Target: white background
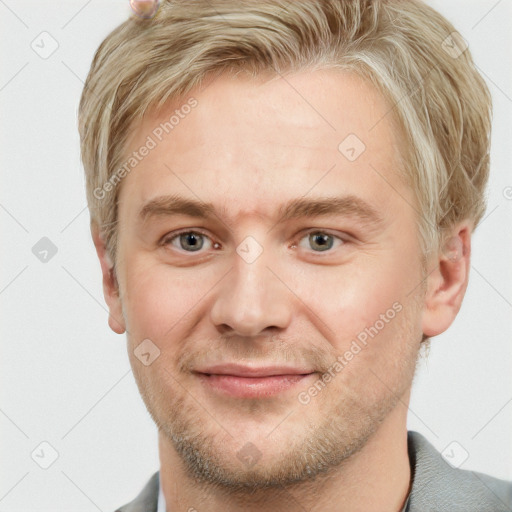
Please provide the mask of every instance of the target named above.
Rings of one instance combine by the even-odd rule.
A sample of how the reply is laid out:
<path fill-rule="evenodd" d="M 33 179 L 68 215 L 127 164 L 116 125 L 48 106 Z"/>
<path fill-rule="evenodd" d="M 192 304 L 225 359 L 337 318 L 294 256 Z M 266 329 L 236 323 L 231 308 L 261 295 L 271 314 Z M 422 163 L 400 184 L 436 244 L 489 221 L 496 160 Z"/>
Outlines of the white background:
<path fill-rule="evenodd" d="M 3 234 L 0 291 L 2 353 L 0 360 L 0 407 L 1 449 L 0 512 L 112 511 L 135 496 L 158 467 L 156 430 L 141 400 L 129 366 L 125 338 L 110 331 L 102 293 L 100 268 L 90 238 L 76 120 L 77 105 L 94 52 L 104 37 L 130 14 L 128 0 L 67 0 L 63 2 L 44 0 L 0 0 L 1 67 L 0 84 L 1 131 L 0 156 L 0 220 Z M 503 192 L 512 185 L 512 125 L 511 38 L 508 24 L 512 16 L 512 0 L 435 1 L 429 2 L 449 18 L 468 41 L 474 58 L 490 86 L 494 101 L 494 130 L 487 216 L 474 235 L 470 282 L 462 309 L 449 331 L 433 340 L 428 362 L 423 362 L 414 382 L 408 427 L 423 434 L 441 451 L 454 440 L 470 455 L 461 467 L 512 480 L 512 254 L 512 201 Z M 60 454 L 48 469 L 41 469 L 30 454 L 45 440 Z M 48 59 L 42 59 L 30 46 L 46 30 L 60 45 Z M 31 248 L 43 237 L 48 237 L 59 251 L 45 264 L 35 257 Z M 48 459 L 51 449 L 43 447 L 39 460 Z"/>

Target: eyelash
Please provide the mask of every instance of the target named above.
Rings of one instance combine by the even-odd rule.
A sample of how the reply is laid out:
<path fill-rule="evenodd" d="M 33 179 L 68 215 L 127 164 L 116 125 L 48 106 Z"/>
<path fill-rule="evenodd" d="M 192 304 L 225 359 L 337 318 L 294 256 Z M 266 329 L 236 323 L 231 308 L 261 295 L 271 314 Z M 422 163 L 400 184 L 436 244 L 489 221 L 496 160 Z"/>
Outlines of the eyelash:
<path fill-rule="evenodd" d="M 334 234 L 329 230 L 324 230 L 317 228 L 312 228 L 301 232 L 296 239 L 292 243 L 290 247 L 297 248 L 299 243 L 305 238 L 314 233 L 318 233 L 328 235 L 340 241 L 342 246 L 350 243 L 349 236 L 347 233 L 345 238 Z M 199 229 L 185 229 L 181 231 L 166 235 L 162 240 L 161 245 L 165 247 L 180 236 L 184 234 L 195 234 L 203 236 L 211 241 L 214 247 L 219 244 L 213 241 L 206 233 Z M 325 251 L 312 251 L 311 253 L 320 257 L 324 254 L 333 254 L 335 247 L 334 247 Z M 186 251 L 180 248 L 176 248 L 181 254 L 188 253 L 193 254 L 196 252 L 201 254 L 201 249 L 198 251 Z"/>

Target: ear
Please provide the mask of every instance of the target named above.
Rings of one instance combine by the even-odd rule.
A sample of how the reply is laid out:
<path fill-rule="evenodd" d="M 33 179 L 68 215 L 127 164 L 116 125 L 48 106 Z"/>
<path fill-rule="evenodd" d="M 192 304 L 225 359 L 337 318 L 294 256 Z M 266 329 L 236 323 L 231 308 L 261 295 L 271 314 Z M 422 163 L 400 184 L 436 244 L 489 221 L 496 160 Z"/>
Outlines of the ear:
<path fill-rule="evenodd" d="M 108 322 L 111 329 L 118 334 L 123 334 L 126 330 L 121 301 L 119 293 L 119 287 L 115 273 L 114 266 L 109 255 L 106 250 L 104 238 L 97 224 L 93 222 L 91 224 L 91 233 L 98 257 L 100 261 L 103 279 L 103 289 L 104 297 L 109 309 L 109 317 Z"/>
<path fill-rule="evenodd" d="M 429 268 L 436 267 L 427 278 L 427 289 L 424 301 L 424 308 L 422 316 L 422 327 L 424 335 L 430 337 L 438 335 L 445 331 L 453 322 L 460 309 L 467 286 L 469 277 L 471 245 L 471 237 L 473 226 L 470 221 L 465 221 L 456 225 L 447 235 L 438 255 L 429 262 Z"/>

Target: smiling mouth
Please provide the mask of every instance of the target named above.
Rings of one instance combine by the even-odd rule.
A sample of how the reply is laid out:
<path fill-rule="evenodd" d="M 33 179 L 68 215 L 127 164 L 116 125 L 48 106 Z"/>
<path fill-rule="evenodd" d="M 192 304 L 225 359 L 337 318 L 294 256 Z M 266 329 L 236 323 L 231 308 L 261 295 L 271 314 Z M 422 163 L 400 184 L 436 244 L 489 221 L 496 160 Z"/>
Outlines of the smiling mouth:
<path fill-rule="evenodd" d="M 240 398 L 262 398 L 276 395 L 292 389 L 302 382 L 312 377 L 317 372 L 303 373 L 290 373 L 259 375 L 247 375 L 220 373 L 195 372 L 203 384 L 208 390 L 227 395 Z"/>

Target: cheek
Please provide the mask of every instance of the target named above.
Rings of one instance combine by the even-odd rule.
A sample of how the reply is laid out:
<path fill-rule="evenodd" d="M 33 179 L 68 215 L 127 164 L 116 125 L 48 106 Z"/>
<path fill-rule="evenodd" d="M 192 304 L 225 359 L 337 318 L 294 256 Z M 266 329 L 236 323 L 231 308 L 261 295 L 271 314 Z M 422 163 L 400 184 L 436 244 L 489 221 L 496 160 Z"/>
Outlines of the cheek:
<path fill-rule="evenodd" d="M 406 276 L 406 272 L 413 272 L 412 268 L 405 268 L 402 262 L 392 251 L 388 251 L 385 255 L 382 251 L 379 255 L 357 257 L 349 264 L 336 267 L 314 267 L 302 273 L 299 279 L 295 279 L 297 294 L 304 302 L 330 329 L 329 338 L 338 340 L 339 344 L 344 344 L 366 328 L 378 323 L 379 328 L 382 322 L 381 315 L 387 320 L 395 315 L 396 311 L 410 299 L 407 295 L 413 287 L 409 284 L 414 282 L 414 278 Z"/>
<path fill-rule="evenodd" d="M 147 264 L 142 261 L 135 260 L 126 265 L 125 292 L 123 298 L 123 308 L 127 317 L 132 334 L 138 337 L 145 337 L 156 340 L 163 339 L 167 336 L 176 337 L 176 333 L 183 331 L 187 324 L 187 314 L 192 319 L 195 308 L 200 307 L 201 299 L 205 297 L 212 286 L 207 279 L 201 278 L 190 269 L 177 269 L 161 264 Z"/>

